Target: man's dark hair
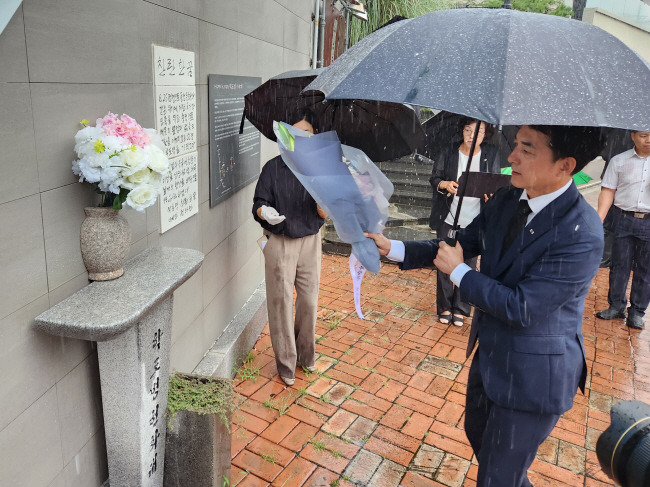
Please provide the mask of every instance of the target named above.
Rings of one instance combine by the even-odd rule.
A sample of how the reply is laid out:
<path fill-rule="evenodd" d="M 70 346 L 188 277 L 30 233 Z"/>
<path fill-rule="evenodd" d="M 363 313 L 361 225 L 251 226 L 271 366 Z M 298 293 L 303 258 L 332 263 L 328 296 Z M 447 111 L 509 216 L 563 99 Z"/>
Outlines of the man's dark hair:
<path fill-rule="evenodd" d="M 462 140 L 464 129 L 466 126 L 476 122 L 477 120 L 473 118 L 464 116 L 459 119 L 457 127 L 458 128 L 458 132 Z M 493 136 L 494 132 L 494 126 L 486 122 L 480 120 L 480 123 L 483 123 L 485 127 L 485 132 L 484 141 L 489 139 Z"/>
<path fill-rule="evenodd" d="M 292 125 L 301 121 L 305 121 L 311 124 L 314 129 L 318 128 L 316 124 L 317 119 L 314 113 L 308 108 L 302 108 L 297 117 L 291 122 Z"/>
<path fill-rule="evenodd" d="M 567 157 L 573 157 L 576 161 L 576 166 L 572 173 L 572 175 L 582 170 L 587 164 L 600 155 L 604 147 L 606 139 L 602 129 L 598 127 L 568 126 L 544 125 L 530 125 L 531 129 L 541 132 L 549 137 L 549 146 L 553 153 L 554 161 Z"/>

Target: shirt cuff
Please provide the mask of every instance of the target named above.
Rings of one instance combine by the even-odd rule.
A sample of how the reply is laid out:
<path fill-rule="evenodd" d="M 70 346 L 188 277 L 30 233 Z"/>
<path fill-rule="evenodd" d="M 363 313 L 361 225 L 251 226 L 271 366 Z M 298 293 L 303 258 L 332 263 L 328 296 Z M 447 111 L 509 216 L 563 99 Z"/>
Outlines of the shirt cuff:
<path fill-rule="evenodd" d="M 398 240 L 390 240 L 391 244 L 390 250 L 386 257 L 390 260 L 394 262 L 403 262 L 405 257 L 405 246 L 403 242 Z"/>
<path fill-rule="evenodd" d="M 454 269 L 450 275 L 450 279 L 455 286 L 460 287 L 460 284 L 463 278 L 468 271 L 473 269 L 465 263 L 460 263 L 462 264 L 457 265 Z"/>

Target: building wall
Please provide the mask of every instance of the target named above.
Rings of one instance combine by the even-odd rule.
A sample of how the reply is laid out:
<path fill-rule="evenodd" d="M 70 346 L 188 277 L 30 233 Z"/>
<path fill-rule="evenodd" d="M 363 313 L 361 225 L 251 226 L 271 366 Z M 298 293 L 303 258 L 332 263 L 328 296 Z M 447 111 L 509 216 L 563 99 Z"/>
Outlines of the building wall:
<path fill-rule="evenodd" d="M 207 74 L 259 76 L 264 80 L 285 70 L 309 68 L 313 1 L 265 0 L 25 0 L 0 36 L 0 287 L 0 486 L 86 487 L 101 485 L 107 476 L 96 347 L 90 342 L 54 337 L 32 330 L 34 317 L 89 283 L 79 250 L 79 229 L 84 217 L 83 209 L 94 201 L 90 185 L 77 183 L 72 173 L 73 138 L 83 117 L 92 121 L 108 112 L 131 114 L 144 127 L 155 127 L 152 76 L 152 43 L 195 52 L 198 71 L 199 213 L 160 236 L 158 204 L 141 214 L 129 209 L 121 211 L 130 224 L 132 234 L 131 257 L 152 246 L 172 246 L 198 249 L 206 255 L 202 268 L 175 293 L 171 362 L 172 370 L 190 372 L 264 277 L 262 258 L 256 243 L 261 231 L 250 215 L 254 183 L 214 208 L 209 208 L 209 170 Z M 275 146 L 262 137 L 262 162 L 276 154 Z"/>
<path fill-rule="evenodd" d="M 616 37 L 636 52 L 650 64 L 650 31 L 641 26 L 630 22 L 618 16 L 600 8 L 588 8 L 584 10 L 583 19 L 584 22 L 597 26 L 608 32 Z"/>

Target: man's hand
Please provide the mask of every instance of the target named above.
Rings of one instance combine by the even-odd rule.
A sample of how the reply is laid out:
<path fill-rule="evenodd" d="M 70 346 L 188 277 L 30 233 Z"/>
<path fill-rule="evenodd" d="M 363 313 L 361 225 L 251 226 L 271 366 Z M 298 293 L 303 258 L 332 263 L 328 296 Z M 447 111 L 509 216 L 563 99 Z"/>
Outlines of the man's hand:
<path fill-rule="evenodd" d="M 275 225 L 280 223 L 286 219 L 286 216 L 282 215 L 279 215 L 278 211 L 275 208 L 267 206 L 261 206 L 259 216 L 270 224 Z"/>
<path fill-rule="evenodd" d="M 440 271 L 446 274 L 450 274 L 458 265 L 464 262 L 462 246 L 458 243 L 453 247 L 443 241 L 439 241 L 439 249 L 433 263 Z"/>
<path fill-rule="evenodd" d="M 389 252 L 391 248 L 391 244 L 390 240 L 386 238 L 383 234 L 379 233 L 363 233 L 367 237 L 373 239 L 378 249 L 381 256 L 386 256 Z"/>

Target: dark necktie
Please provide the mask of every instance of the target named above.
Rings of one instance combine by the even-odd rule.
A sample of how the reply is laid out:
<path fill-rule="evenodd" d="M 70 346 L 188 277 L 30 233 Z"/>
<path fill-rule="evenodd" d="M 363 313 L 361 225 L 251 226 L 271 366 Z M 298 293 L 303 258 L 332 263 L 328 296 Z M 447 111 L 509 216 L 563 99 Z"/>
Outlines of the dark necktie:
<path fill-rule="evenodd" d="M 519 201 L 517 210 L 509 222 L 508 230 L 503 240 L 502 255 L 505 253 L 512 244 L 518 235 L 520 235 L 524 228 L 529 214 L 532 212 L 526 199 L 520 199 Z"/>

